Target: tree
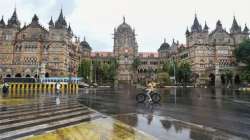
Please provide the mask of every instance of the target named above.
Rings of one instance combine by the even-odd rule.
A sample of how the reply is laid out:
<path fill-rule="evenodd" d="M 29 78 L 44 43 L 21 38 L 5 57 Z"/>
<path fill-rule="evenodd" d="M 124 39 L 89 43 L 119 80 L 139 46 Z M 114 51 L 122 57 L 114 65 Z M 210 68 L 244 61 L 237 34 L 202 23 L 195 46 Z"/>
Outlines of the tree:
<path fill-rule="evenodd" d="M 235 54 L 237 62 L 241 62 L 246 64 L 246 66 L 247 64 L 249 68 L 250 64 L 250 54 L 249 56 L 250 52 L 250 40 L 247 40 L 245 41 L 239 45 L 240 46 L 236 49 L 235 50 Z"/>
<path fill-rule="evenodd" d="M 117 61 L 115 59 L 111 59 L 107 62 L 109 63 L 105 63 L 98 61 L 94 61 L 93 64 L 94 78 L 98 81 L 102 83 L 104 82 L 105 83 L 110 82 L 114 82 L 116 78 L 118 65 Z"/>
<path fill-rule="evenodd" d="M 240 44 L 238 48 L 235 50 L 235 54 L 237 62 L 239 62 L 243 63 L 247 65 L 244 70 L 243 69 L 240 75 L 240 79 L 247 82 L 250 82 L 250 54 L 249 56 L 250 52 L 250 40 L 248 40 L 250 39 L 246 40 Z"/>
<path fill-rule="evenodd" d="M 162 72 L 163 70 L 163 72 L 167 72 L 170 76 L 174 76 L 174 66 L 177 64 L 175 62 L 171 63 L 172 62 L 167 62 L 163 64 Z"/>
<path fill-rule="evenodd" d="M 177 69 L 176 78 L 179 83 L 181 83 L 185 84 L 189 82 L 190 82 L 191 76 L 192 74 L 191 69 L 191 65 L 187 62 L 181 62 L 177 64 Z"/>
<path fill-rule="evenodd" d="M 171 83 L 170 80 L 169 74 L 166 72 L 162 72 L 157 74 L 158 83 L 160 83 L 160 85 L 169 85 Z"/>
<path fill-rule="evenodd" d="M 83 59 L 85 60 L 82 60 L 78 68 L 78 76 L 83 78 L 87 81 L 89 81 L 91 77 L 90 78 L 91 65 L 91 61 L 87 59 Z"/>

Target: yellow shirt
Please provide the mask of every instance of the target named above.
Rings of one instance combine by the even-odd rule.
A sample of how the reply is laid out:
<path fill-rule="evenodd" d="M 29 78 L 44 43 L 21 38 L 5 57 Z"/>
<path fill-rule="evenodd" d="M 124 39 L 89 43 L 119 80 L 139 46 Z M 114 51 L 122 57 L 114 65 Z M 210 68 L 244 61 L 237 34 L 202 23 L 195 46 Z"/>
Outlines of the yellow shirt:
<path fill-rule="evenodd" d="M 156 87 L 156 83 L 155 82 L 151 82 L 147 85 L 149 90 L 154 91 L 155 87 Z"/>

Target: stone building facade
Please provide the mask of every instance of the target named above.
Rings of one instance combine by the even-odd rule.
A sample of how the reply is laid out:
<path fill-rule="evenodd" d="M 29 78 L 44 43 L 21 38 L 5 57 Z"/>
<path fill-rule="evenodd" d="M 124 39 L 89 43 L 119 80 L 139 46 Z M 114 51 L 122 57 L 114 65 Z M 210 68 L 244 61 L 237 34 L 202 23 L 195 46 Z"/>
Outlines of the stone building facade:
<path fill-rule="evenodd" d="M 170 60 L 185 61 L 190 63 L 192 72 L 196 74 L 201 78 L 208 78 L 214 77 L 216 81 L 220 82 L 221 76 L 224 75 L 226 70 L 234 71 L 234 74 L 237 74 L 237 65 L 234 54 L 233 55 L 234 49 L 238 47 L 240 43 L 249 38 L 249 30 L 246 24 L 243 30 L 242 29 L 234 16 L 233 22 L 229 32 L 223 27 L 220 20 L 217 21 L 215 29 L 209 32 L 209 28 L 206 22 L 203 28 L 198 20 L 197 16 L 195 14 L 195 18 L 192 26 L 191 27 L 191 31 L 187 28 L 186 35 L 186 45 L 178 44 L 170 46 L 168 43 L 164 42 L 158 50 L 159 56 L 161 60 L 170 61 Z"/>
<path fill-rule="evenodd" d="M 194 22 L 191 28 L 191 31 L 187 30 L 186 35 L 186 43 L 189 50 L 189 57 L 192 67 L 192 71 L 200 75 L 213 76 L 213 75 L 217 77 L 217 79 L 227 70 L 235 71 L 236 66 L 237 66 L 233 52 L 239 45 L 240 43 L 249 38 L 249 31 L 246 25 L 243 31 L 234 17 L 232 25 L 229 33 L 224 29 L 220 20 L 217 20 L 216 27 L 213 31 L 209 32 L 209 28 L 206 23 L 203 30 L 196 16 L 195 17 Z"/>
<path fill-rule="evenodd" d="M 124 22 L 120 25 L 119 25 L 117 29 L 114 29 L 114 41 L 113 52 L 115 57 L 118 62 L 118 77 L 117 75 L 118 81 L 131 81 L 133 78 L 133 69 L 132 65 L 134 60 L 138 55 L 138 47 L 136 39 L 135 30 L 131 28 L 131 26 L 127 24 L 124 16 L 123 21 Z"/>
<path fill-rule="evenodd" d="M 156 79 L 156 75 L 155 75 L 158 68 L 158 53 L 156 52 L 138 52 L 138 46 L 136 38 L 135 29 L 132 29 L 130 25 L 126 23 L 125 18 L 123 18 L 123 23 L 118 26 L 119 27 L 114 29 L 114 38 L 113 52 L 92 52 L 91 55 L 92 60 L 104 62 L 102 63 L 109 63 L 110 60 L 116 59 L 118 63 L 117 80 L 121 83 L 133 83 L 142 80 L 146 81 L 148 79 Z M 141 63 L 136 70 L 133 66 L 133 64 L 135 59 L 139 59 Z"/>
<path fill-rule="evenodd" d="M 71 26 L 67 24 L 62 9 L 58 18 L 54 23 L 52 17 L 49 23 L 49 29 L 44 28 L 39 22 L 39 19 L 37 15 L 34 15 L 30 24 L 21 27 L 17 14 L 16 9 L 15 9 L 11 17 L 6 24 L 3 18 L 1 19 L 0 24 L 0 77 L 43 77 L 72 76 L 76 76 L 79 62 L 82 57 L 85 57 L 85 55 L 90 56 L 90 52 L 86 54 L 84 52 L 87 47 L 87 50 L 91 49 L 85 40 L 81 43 L 79 38 L 75 37 L 72 31 Z"/>

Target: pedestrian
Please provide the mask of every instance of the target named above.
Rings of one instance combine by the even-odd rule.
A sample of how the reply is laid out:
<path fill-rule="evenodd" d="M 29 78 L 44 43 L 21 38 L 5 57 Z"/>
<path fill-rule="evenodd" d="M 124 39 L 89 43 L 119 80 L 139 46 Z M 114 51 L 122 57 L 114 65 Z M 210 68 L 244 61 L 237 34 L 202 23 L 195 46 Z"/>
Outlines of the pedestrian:
<path fill-rule="evenodd" d="M 9 86 L 6 82 L 5 84 L 4 82 L 2 91 L 5 95 L 5 93 L 9 93 L 8 92 L 9 88 L 8 90 Z"/>
<path fill-rule="evenodd" d="M 60 91 L 61 87 L 61 84 L 57 82 L 56 85 L 56 91 Z"/>

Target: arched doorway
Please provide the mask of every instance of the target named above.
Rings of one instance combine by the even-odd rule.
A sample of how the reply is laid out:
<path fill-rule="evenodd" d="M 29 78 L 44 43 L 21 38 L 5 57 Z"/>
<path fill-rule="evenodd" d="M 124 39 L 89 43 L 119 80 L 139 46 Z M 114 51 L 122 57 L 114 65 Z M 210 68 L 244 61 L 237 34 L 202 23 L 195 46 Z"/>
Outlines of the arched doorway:
<path fill-rule="evenodd" d="M 45 73 L 45 77 L 49 77 L 49 73 Z"/>
<path fill-rule="evenodd" d="M 14 76 L 17 77 L 21 77 L 23 76 L 19 73 L 18 73 Z"/>
<path fill-rule="evenodd" d="M 10 78 L 12 76 L 9 74 L 7 74 L 6 77 Z"/>
<path fill-rule="evenodd" d="M 32 77 L 28 74 L 24 77 L 28 78 Z"/>

